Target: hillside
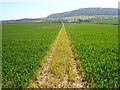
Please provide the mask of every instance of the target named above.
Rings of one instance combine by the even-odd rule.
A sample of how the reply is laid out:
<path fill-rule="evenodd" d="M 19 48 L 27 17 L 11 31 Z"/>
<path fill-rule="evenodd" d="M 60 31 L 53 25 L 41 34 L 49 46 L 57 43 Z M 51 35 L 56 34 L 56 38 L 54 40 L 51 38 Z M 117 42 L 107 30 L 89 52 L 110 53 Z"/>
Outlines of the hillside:
<path fill-rule="evenodd" d="M 83 9 L 73 10 L 68 12 L 58 13 L 49 15 L 47 18 L 61 18 L 74 16 L 87 15 L 91 16 L 94 15 L 117 15 L 118 13 L 118 9 L 116 8 L 81 8 Z"/>

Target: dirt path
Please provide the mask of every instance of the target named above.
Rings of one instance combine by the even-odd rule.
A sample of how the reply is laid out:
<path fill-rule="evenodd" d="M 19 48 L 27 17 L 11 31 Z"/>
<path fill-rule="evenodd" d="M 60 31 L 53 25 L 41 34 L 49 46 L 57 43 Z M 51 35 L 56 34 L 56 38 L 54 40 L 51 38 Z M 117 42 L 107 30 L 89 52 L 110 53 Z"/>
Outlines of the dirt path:
<path fill-rule="evenodd" d="M 76 59 L 73 52 L 71 48 L 71 44 L 69 38 L 67 36 L 65 29 L 64 24 L 63 24 L 61 29 L 54 43 L 53 44 L 51 49 L 46 58 L 46 60 L 44 60 L 42 68 L 40 68 L 38 76 L 37 76 L 30 86 L 30 87 L 35 88 L 84 88 L 88 87 L 88 84 L 85 83 L 85 80 L 83 80 L 79 73 L 77 69 L 77 66 Z"/>

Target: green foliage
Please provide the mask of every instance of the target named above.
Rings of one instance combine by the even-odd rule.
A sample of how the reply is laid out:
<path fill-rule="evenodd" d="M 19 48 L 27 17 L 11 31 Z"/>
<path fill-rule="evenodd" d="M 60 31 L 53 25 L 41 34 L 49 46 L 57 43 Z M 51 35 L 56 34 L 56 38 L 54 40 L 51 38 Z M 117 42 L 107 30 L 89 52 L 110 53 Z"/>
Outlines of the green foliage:
<path fill-rule="evenodd" d="M 79 60 L 79 62 L 82 66 L 84 70 L 84 75 L 89 79 L 91 83 L 93 88 L 115 88 L 120 86 L 118 83 L 118 78 L 120 78 L 118 74 L 119 65 L 118 56 L 118 29 L 117 25 L 109 25 L 91 24 L 84 24 L 86 23 L 81 24 L 77 24 L 69 23 L 70 24 L 65 24 L 66 29 L 71 40 L 76 53 L 77 53 Z"/>
<path fill-rule="evenodd" d="M 2 47 L 3 47 L 2 68 L 2 77 L 3 81 L 2 82 L 3 86 L 1 87 L 6 88 L 18 88 L 22 87 L 22 88 L 26 87 L 27 84 L 30 79 L 35 75 L 36 71 L 39 66 L 41 62 L 41 61 L 46 54 L 50 47 L 50 45 L 55 39 L 60 29 L 61 25 L 56 23 L 57 24 L 48 23 L 50 24 L 38 23 L 18 23 L 14 24 L 3 24 L 3 42 Z"/>

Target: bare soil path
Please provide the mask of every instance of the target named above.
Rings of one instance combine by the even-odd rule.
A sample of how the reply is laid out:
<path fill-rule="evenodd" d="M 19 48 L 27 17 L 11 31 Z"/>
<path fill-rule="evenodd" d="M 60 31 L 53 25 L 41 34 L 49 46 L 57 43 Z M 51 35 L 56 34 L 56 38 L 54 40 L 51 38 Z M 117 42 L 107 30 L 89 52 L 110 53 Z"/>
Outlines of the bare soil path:
<path fill-rule="evenodd" d="M 77 68 L 77 64 L 75 56 L 72 50 L 70 41 L 68 37 L 65 29 L 64 24 L 63 24 L 61 29 L 55 41 L 52 46 L 52 47 L 50 51 L 43 62 L 42 69 L 41 67 L 37 76 L 34 81 L 34 82 L 31 83 L 29 87 L 36 88 L 87 88 L 89 86 L 81 76 Z"/>

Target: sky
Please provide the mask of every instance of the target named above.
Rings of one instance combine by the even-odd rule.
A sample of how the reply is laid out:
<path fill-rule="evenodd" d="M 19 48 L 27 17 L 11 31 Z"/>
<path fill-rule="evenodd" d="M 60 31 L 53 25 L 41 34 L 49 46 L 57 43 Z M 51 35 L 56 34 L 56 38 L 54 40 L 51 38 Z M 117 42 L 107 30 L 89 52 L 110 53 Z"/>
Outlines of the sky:
<path fill-rule="evenodd" d="M 35 18 L 46 17 L 51 14 L 65 12 L 65 11 L 69 11 L 81 8 L 97 7 L 108 8 L 118 8 L 118 4 L 119 0 L 0 0 L 0 16 L 1 14 L 0 19 L 3 20 L 17 19 L 26 18 Z"/>

